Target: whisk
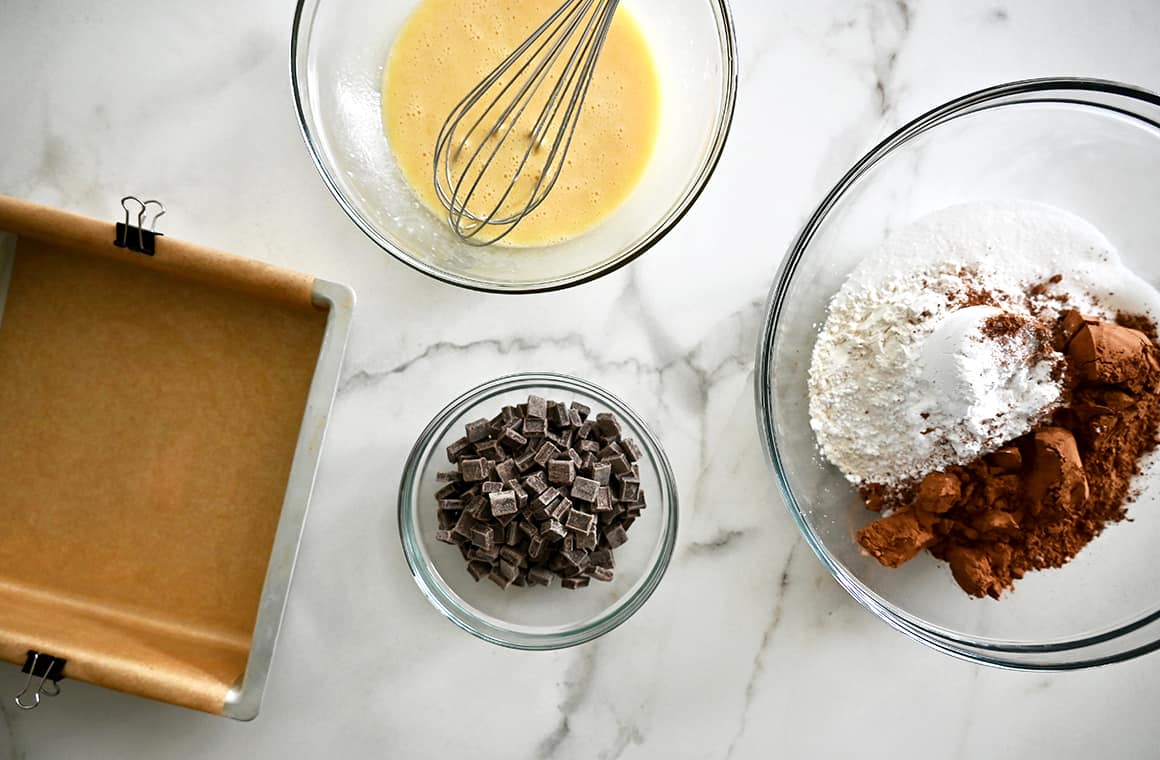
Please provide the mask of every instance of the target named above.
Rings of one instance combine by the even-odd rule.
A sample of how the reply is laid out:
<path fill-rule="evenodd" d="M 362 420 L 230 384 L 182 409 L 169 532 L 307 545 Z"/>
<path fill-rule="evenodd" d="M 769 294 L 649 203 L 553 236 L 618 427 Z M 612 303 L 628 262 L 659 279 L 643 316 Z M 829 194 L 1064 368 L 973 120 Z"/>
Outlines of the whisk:
<path fill-rule="evenodd" d="M 464 243 L 486 247 L 504 237 L 543 203 L 560 176 L 596 66 L 619 0 L 565 0 L 543 23 L 459 102 L 441 126 L 434 153 L 434 182 L 439 199 L 447 211 L 449 224 Z"/>

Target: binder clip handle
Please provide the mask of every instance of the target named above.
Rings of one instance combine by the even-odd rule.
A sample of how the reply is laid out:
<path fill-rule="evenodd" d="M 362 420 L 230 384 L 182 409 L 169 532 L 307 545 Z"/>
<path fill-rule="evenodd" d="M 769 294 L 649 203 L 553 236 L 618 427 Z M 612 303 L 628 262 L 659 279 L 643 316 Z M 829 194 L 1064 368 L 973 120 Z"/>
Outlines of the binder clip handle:
<path fill-rule="evenodd" d="M 42 695 L 52 697 L 60 694 L 59 680 L 63 677 L 63 670 L 66 660 L 30 650 L 21 671 L 29 674 L 22 689 L 14 698 L 15 703 L 21 710 L 32 710 L 39 706 Z M 32 702 L 24 701 L 31 691 Z M 33 683 L 38 676 L 39 681 L 33 690 Z"/>
<path fill-rule="evenodd" d="M 155 252 L 156 238 L 163 235 L 156 231 L 157 222 L 166 212 L 164 204 L 152 199 L 143 201 L 129 194 L 120 200 L 125 213 L 124 222 L 117 222 L 115 245 L 152 256 Z M 146 227 L 146 219 L 151 208 L 155 209 Z M 132 205 L 136 211 L 136 223 L 134 225 Z"/>

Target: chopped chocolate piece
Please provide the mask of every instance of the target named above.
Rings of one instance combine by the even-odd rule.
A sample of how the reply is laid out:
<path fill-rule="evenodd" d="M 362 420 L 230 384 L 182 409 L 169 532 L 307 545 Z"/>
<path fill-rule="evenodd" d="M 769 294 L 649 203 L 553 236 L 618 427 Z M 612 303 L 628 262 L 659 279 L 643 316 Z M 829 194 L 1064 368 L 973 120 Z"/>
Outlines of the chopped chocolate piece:
<path fill-rule="evenodd" d="M 597 454 L 601 460 L 606 460 L 623 454 L 623 452 L 615 442 L 612 442 L 602 447 Z"/>
<path fill-rule="evenodd" d="M 526 405 L 526 417 L 531 418 L 545 419 L 547 412 L 547 402 L 545 398 L 533 394 L 529 396 Z"/>
<path fill-rule="evenodd" d="M 510 490 L 512 490 L 516 497 L 518 509 L 524 509 L 527 505 L 529 500 L 529 496 L 526 490 L 517 482 L 513 481 L 509 486 Z"/>
<path fill-rule="evenodd" d="M 492 569 L 492 565 L 488 562 L 477 560 L 468 561 L 467 569 L 473 578 L 477 582 L 490 573 Z"/>
<path fill-rule="evenodd" d="M 459 512 L 454 512 L 438 510 L 436 514 L 438 526 L 438 530 L 451 530 L 459 516 Z"/>
<path fill-rule="evenodd" d="M 619 441 L 620 446 L 625 454 L 626 458 L 631 462 L 638 462 L 642 456 L 641 450 L 634 440 L 630 438 L 626 438 Z"/>
<path fill-rule="evenodd" d="M 561 496 L 561 492 L 556 487 L 548 487 L 539 493 L 536 498 L 532 500 L 532 503 L 543 508 L 548 508 Z"/>
<path fill-rule="evenodd" d="M 578 439 L 587 439 L 592 437 L 592 434 L 595 428 L 595 422 L 586 419 L 577 430 L 576 435 Z"/>
<path fill-rule="evenodd" d="M 523 425 L 523 432 L 526 437 L 530 438 L 543 436 L 547 431 L 547 425 L 546 420 L 529 418 L 524 420 Z"/>
<path fill-rule="evenodd" d="M 534 560 L 540 560 L 544 556 L 547 546 L 547 542 L 542 536 L 535 536 L 529 541 L 528 556 Z"/>
<path fill-rule="evenodd" d="M 440 499 L 438 502 L 438 509 L 444 511 L 454 511 L 461 510 L 465 506 L 462 500 L 458 499 Z"/>
<path fill-rule="evenodd" d="M 480 526 L 478 525 L 471 530 L 471 540 L 473 544 L 481 549 L 488 550 L 494 545 L 494 540 L 495 536 L 493 528 L 489 526 Z"/>
<path fill-rule="evenodd" d="M 550 543 L 554 543 L 565 538 L 567 531 L 563 524 L 556 520 L 550 520 L 545 527 L 541 528 L 541 536 Z"/>
<path fill-rule="evenodd" d="M 523 553 L 509 546 L 505 546 L 500 548 L 500 558 L 518 567 L 526 563 L 526 555 Z"/>
<path fill-rule="evenodd" d="M 592 550 L 596 548 L 598 544 L 598 537 L 597 533 L 594 529 L 593 531 L 580 535 L 576 536 L 574 544 L 576 548 L 586 550 Z"/>
<path fill-rule="evenodd" d="M 622 545 L 627 541 L 627 537 L 625 529 L 622 525 L 616 525 L 605 532 L 605 537 L 606 541 L 611 548 L 615 549 Z"/>
<path fill-rule="evenodd" d="M 613 580 L 614 574 L 612 570 L 605 567 L 598 566 L 594 567 L 590 567 L 587 574 L 593 579 L 604 582 L 609 582 Z"/>
<path fill-rule="evenodd" d="M 485 520 L 489 515 L 489 500 L 481 495 L 475 495 L 463 510 L 477 520 Z"/>
<path fill-rule="evenodd" d="M 534 452 L 529 452 L 516 457 L 515 462 L 516 466 L 520 473 L 524 473 L 531 469 L 535 465 L 534 456 L 535 456 Z"/>
<path fill-rule="evenodd" d="M 501 557 L 499 561 L 497 569 L 504 579 L 512 582 L 518 574 L 518 566 L 505 560 Z"/>
<path fill-rule="evenodd" d="M 565 553 L 570 553 L 574 551 L 575 547 L 575 538 L 572 533 L 568 533 L 563 540 L 563 547 L 562 551 Z"/>
<path fill-rule="evenodd" d="M 576 589 L 583 588 L 589 585 L 589 578 L 585 576 L 579 576 L 577 577 L 570 577 L 562 579 L 561 584 L 563 588 L 572 589 Z"/>
<path fill-rule="evenodd" d="M 562 428 L 570 426 L 568 410 L 563 405 L 555 404 L 549 408 L 548 418 L 550 423 Z"/>
<path fill-rule="evenodd" d="M 577 448 L 580 452 L 589 453 L 597 453 L 601 448 L 601 444 L 597 441 L 587 439 L 579 441 Z"/>
<path fill-rule="evenodd" d="M 581 471 L 591 474 L 599 463 L 596 454 L 592 452 L 586 452 L 584 455 L 581 467 Z"/>
<path fill-rule="evenodd" d="M 464 459 L 459 462 L 460 473 L 464 480 L 470 482 L 475 482 L 484 481 L 487 477 L 489 468 L 487 460 L 482 458 L 476 459 Z"/>
<path fill-rule="evenodd" d="M 576 401 L 572 401 L 569 406 L 569 411 L 575 411 L 581 418 L 582 423 L 591 413 L 591 408 L 584 404 Z"/>
<path fill-rule="evenodd" d="M 514 450 L 527 444 L 527 438 L 519 432 L 517 432 L 514 428 L 508 427 L 502 433 L 499 439 L 500 443 Z"/>
<path fill-rule="evenodd" d="M 470 540 L 472 536 L 472 532 L 479 522 L 471 515 L 466 511 L 461 514 L 454 527 L 453 532 L 465 540 Z"/>
<path fill-rule="evenodd" d="M 582 477 L 575 477 L 570 494 L 573 499 L 590 503 L 595 500 L 600 485 L 597 481 Z"/>
<path fill-rule="evenodd" d="M 619 478 L 620 486 L 620 492 L 616 500 L 623 502 L 635 502 L 640 492 L 640 484 L 638 479 L 626 477 Z"/>
<path fill-rule="evenodd" d="M 545 467 L 549 461 L 558 455 L 560 451 L 552 442 L 544 442 L 534 457 L 534 461 L 541 467 Z"/>
<path fill-rule="evenodd" d="M 569 409 L 568 412 L 569 427 L 578 428 L 583 424 L 583 418 L 577 409 Z"/>
<path fill-rule="evenodd" d="M 505 578 L 499 571 L 498 568 L 493 570 L 486 576 L 502 589 L 508 588 L 512 583 L 512 579 Z"/>
<path fill-rule="evenodd" d="M 451 483 L 437 490 L 434 495 L 436 500 L 440 501 L 455 498 L 459 493 L 459 484 Z"/>
<path fill-rule="evenodd" d="M 573 507 L 573 503 L 568 497 L 562 497 L 550 507 L 548 509 L 548 513 L 550 517 L 563 523 Z"/>
<path fill-rule="evenodd" d="M 578 469 L 582 466 L 583 460 L 578 451 L 574 447 L 569 447 L 565 452 L 568 456 L 574 467 Z"/>
<path fill-rule="evenodd" d="M 450 544 L 457 544 L 458 542 L 451 530 L 443 529 L 435 531 L 435 539 L 440 542 Z"/>
<path fill-rule="evenodd" d="M 505 455 L 497 442 L 493 440 L 489 440 L 475 444 L 474 448 L 477 454 L 494 463 L 503 459 Z"/>
<path fill-rule="evenodd" d="M 576 479 L 576 467 L 574 462 L 570 459 L 558 460 L 560 459 L 553 459 L 548 462 L 547 469 L 549 482 L 558 485 L 569 485 Z"/>
<path fill-rule="evenodd" d="M 536 472 L 526 478 L 524 485 L 534 493 L 538 495 L 544 492 L 549 487 L 542 473 Z"/>
<path fill-rule="evenodd" d="M 533 523 L 526 519 L 519 521 L 518 526 L 520 532 L 526 536 L 529 540 L 539 535 L 539 532 Z"/>
<path fill-rule="evenodd" d="M 613 509 L 611 498 L 610 490 L 608 486 L 599 486 L 594 505 L 594 510 L 599 513 L 611 513 Z"/>
<path fill-rule="evenodd" d="M 437 471 L 435 478 L 436 482 L 449 483 L 457 483 L 461 481 L 460 473 L 456 471 Z"/>
<path fill-rule="evenodd" d="M 467 423 L 466 426 L 467 440 L 471 443 L 476 443 L 485 439 L 490 435 L 490 421 L 486 419 L 481 419 Z"/>
<path fill-rule="evenodd" d="M 492 564 L 498 558 L 499 550 L 499 546 L 495 544 L 487 548 L 472 548 L 466 557 L 470 560 L 475 560 L 486 561 Z"/>
<path fill-rule="evenodd" d="M 620 437 L 621 433 L 621 428 L 618 422 L 612 414 L 608 413 L 601 413 L 596 416 L 597 424 L 597 428 L 603 435 Z"/>
<path fill-rule="evenodd" d="M 517 546 L 522 542 L 522 537 L 517 523 L 514 519 L 505 526 L 505 535 L 504 544 L 509 547 Z"/>
<path fill-rule="evenodd" d="M 463 559 L 469 561 L 473 559 L 472 554 L 475 550 L 470 547 L 470 542 L 458 542 L 457 545 Z"/>
<path fill-rule="evenodd" d="M 498 518 L 505 515 L 513 515 L 518 512 L 518 508 L 516 494 L 512 491 L 501 490 L 489 494 L 491 513 L 494 517 Z"/>
<path fill-rule="evenodd" d="M 460 455 L 466 451 L 470 444 L 470 442 L 465 436 L 455 441 L 448 445 L 446 450 L 448 461 L 452 463 L 456 463 Z"/>
<path fill-rule="evenodd" d="M 527 574 L 527 579 L 529 584 L 533 585 L 550 586 L 552 581 L 557 576 L 548 569 L 541 567 L 534 567 L 529 570 Z"/>
<path fill-rule="evenodd" d="M 517 475 L 517 469 L 513 459 L 509 458 L 499 462 L 496 466 L 496 472 L 502 482 L 506 483 L 514 479 Z"/>
<path fill-rule="evenodd" d="M 521 571 L 512 582 L 512 585 L 518 587 L 524 587 L 528 585 L 527 579 L 525 574 Z"/>
<path fill-rule="evenodd" d="M 596 520 L 595 516 L 591 514 L 583 512 L 577 509 L 571 509 L 564 524 L 566 528 L 577 533 L 585 534 L 595 530 Z"/>
<path fill-rule="evenodd" d="M 591 552 L 589 556 L 590 566 L 596 566 L 611 569 L 615 567 L 613 551 L 607 548 L 602 548 Z"/>
<path fill-rule="evenodd" d="M 630 473 L 631 468 L 627 460 L 622 453 L 612 457 L 602 457 L 600 461 L 605 462 L 611 465 L 613 473 L 618 475 Z"/>
<path fill-rule="evenodd" d="M 592 479 L 596 481 L 602 486 L 608 486 L 610 482 L 612 474 L 612 466 L 606 462 L 601 462 L 594 465 L 592 469 Z"/>
<path fill-rule="evenodd" d="M 496 492 L 502 491 L 504 487 L 502 483 L 497 481 L 485 481 L 481 487 L 481 493 L 485 495 L 489 495 Z"/>

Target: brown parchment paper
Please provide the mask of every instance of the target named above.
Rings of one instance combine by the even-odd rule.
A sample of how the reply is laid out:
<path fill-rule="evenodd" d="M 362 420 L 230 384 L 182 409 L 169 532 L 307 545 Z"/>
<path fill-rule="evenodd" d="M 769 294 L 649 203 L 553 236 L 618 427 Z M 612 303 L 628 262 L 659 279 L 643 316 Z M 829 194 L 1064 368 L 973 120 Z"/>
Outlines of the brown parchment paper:
<path fill-rule="evenodd" d="M 311 278 L 161 237 L 154 258 L 114 247 L 114 225 L 0 197 L 0 229 L 18 235 L 9 289 L 0 322 L 0 658 L 21 664 L 30 648 L 68 659 L 65 676 L 215 713 L 245 670 L 258 604 L 310 384 L 325 328 L 326 312 L 311 305 Z"/>

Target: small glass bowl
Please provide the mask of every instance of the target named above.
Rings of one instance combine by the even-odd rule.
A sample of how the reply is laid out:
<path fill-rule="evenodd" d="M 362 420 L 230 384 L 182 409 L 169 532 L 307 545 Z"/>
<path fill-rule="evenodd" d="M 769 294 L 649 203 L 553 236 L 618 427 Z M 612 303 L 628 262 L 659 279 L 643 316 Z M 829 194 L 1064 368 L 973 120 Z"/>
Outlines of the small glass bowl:
<path fill-rule="evenodd" d="M 523 373 L 495 379 L 463 394 L 438 413 L 419 437 L 405 465 L 400 488 L 398 510 L 400 535 L 407 563 L 421 591 L 441 613 L 464 630 L 484 640 L 507 647 L 524 650 L 552 650 L 576 645 L 595 639 L 623 623 L 643 605 L 657 587 L 670 561 L 677 533 L 678 509 L 675 479 L 660 445 L 641 419 L 627 405 L 603 389 L 579 378 L 553 373 Z M 496 415 L 503 406 L 523 403 L 531 393 L 566 403 L 577 401 L 591 407 L 593 413 L 612 412 L 620 422 L 625 436 L 634 438 L 641 450 L 641 484 L 649 506 L 627 532 L 629 541 L 615 551 L 615 578 L 609 583 L 594 581 L 588 587 L 570 591 L 555 583 L 549 587 L 511 587 L 504 591 L 486 578 L 474 582 L 457 547 L 434 540 L 437 525 L 434 493 L 443 484 L 435 482 L 436 471 L 452 469 L 444 453 L 448 444 L 463 436 L 466 422 Z"/>
<path fill-rule="evenodd" d="M 291 81 L 301 130 L 314 163 L 339 204 L 364 233 L 396 259 L 432 277 L 462 287 L 498 293 L 540 292 L 563 288 L 595 279 L 632 261 L 656 244 L 684 217 L 705 188 L 719 160 L 732 124 L 738 81 L 738 62 L 734 26 L 727 0 L 623 0 L 622 5 L 636 16 L 653 52 L 661 90 L 661 115 L 653 157 L 635 189 L 620 207 L 590 231 L 557 245 L 524 248 L 472 247 L 455 236 L 446 222 L 421 204 L 400 171 L 382 130 L 380 90 L 384 64 L 396 37 L 420 0 L 298 0 L 291 36 Z"/>

